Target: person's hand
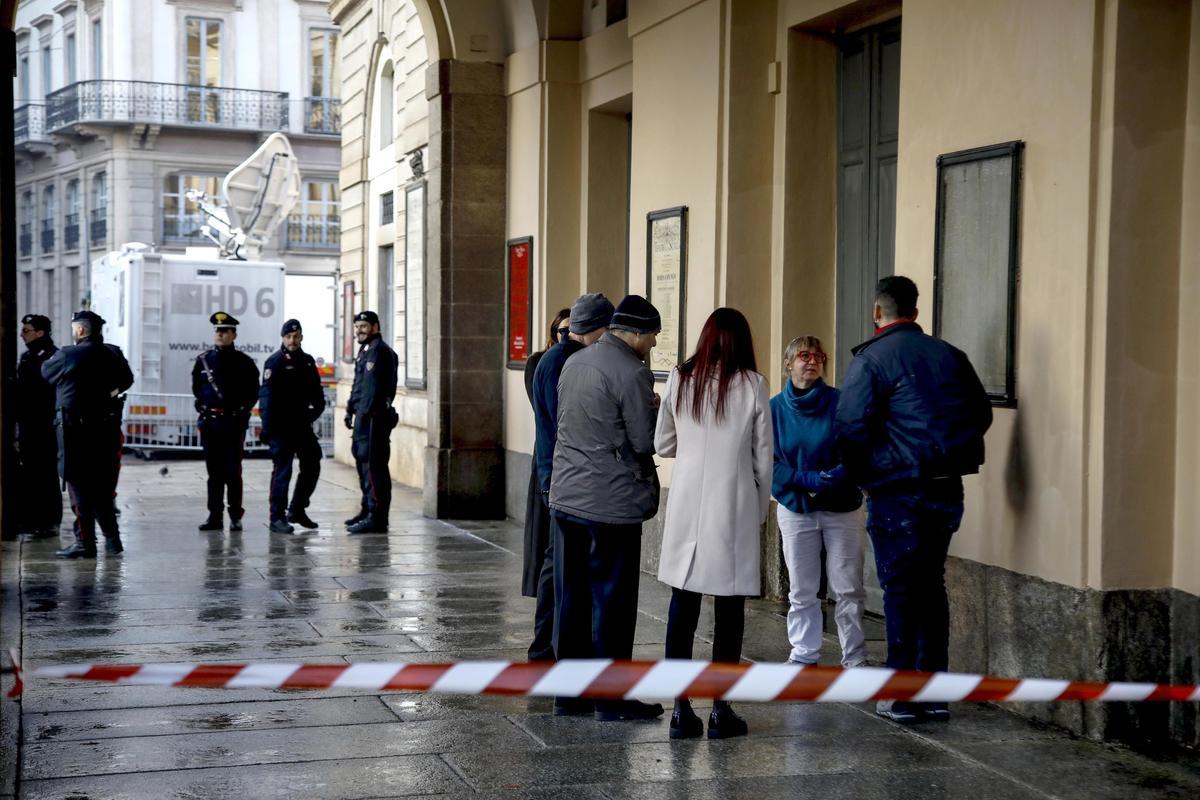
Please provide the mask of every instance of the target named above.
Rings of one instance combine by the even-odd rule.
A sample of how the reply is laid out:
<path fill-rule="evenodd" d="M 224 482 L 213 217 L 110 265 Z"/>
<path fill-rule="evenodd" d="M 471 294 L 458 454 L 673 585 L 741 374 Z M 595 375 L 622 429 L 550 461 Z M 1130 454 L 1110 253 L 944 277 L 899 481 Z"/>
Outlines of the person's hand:
<path fill-rule="evenodd" d="M 662 399 L 661 396 L 654 392 L 653 397 L 653 404 L 656 411 L 660 409 Z"/>
<path fill-rule="evenodd" d="M 347 429 L 353 430 L 354 424 L 354 415 L 351 413 L 347 413 L 344 417 L 344 424 Z"/>
<path fill-rule="evenodd" d="M 838 485 L 845 481 L 847 473 L 844 465 L 840 464 L 830 470 L 820 472 L 821 478 L 832 482 L 834 486 Z"/>

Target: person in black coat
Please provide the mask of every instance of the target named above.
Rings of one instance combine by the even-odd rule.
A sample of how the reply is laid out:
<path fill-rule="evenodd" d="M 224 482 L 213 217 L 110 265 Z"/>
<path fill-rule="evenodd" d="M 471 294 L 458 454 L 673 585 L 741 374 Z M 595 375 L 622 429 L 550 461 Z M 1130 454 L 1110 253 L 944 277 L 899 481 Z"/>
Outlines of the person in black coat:
<path fill-rule="evenodd" d="M 227 492 L 230 531 L 242 531 L 243 506 L 242 459 L 251 412 L 258 398 L 259 382 L 258 368 L 251 357 L 235 348 L 238 320 L 225 312 L 219 310 L 209 318 L 214 328 L 214 347 L 197 357 L 192 373 L 192 386 L 207 471 L 207 498 L 208 518 L 198 527 L 202 532 L 223 530 L 223 514 Z"/>
<path fill-rule="evenodd" d="M 522 596 L 539 598 L 539 578 L 542 571 L 543 557 L 549 543 L 550 519 L 537 480 L 536 463 L 532 458 L 525 519 L 522 579 Z M 534 391 L 534 376 L 541 357 L 569 334 L 569 309 L 563 308 L 556 314 L 549 327 L 549 333 L 545 350 L 532 353 L 525 363 L 524 376 L 527 395 L 532 408 Z M 540 604 L 535 613 L 535 639 L 528 649 L 528 660 L 553 660 L 552 635 L 552 619 L 553 599 L 551 594 L 549 609 L 550 617 L 546 618 Z"/>
<path fill-rule="evenodd" d="M 397 425 L 398 417 L 392 406 L 397 387 L 398 373 L 398 357 L 382 339 L 378 315 L 372 311 L 362 311 L 354 317 L 354 330 L 360 349 L 355 361 L 355 375 L 344 421 L 347 427 L 352 430 L 352 450 L 359 476 L 362 495 L 360 513 L 345 522 L 350 534 L 379 533 L 387 531 L 391 497 L 391 482 L 389 466 L 391 430 Z"/>
<path fill-rule="evenodd" d="M 29 314 L 22 319 L 21 336 L 27 349 L 19 358 L 16 375 L 16 436 L 21 467 L 19 471 L 20 524 L 23 531 L 35 537 L 52 536 L 57 534 L 63 515 L 62 495 L 57 472 L 58 443 L 55 427 L 55 389 L 42 376 L 41 368 L 58 350 L 51 336 L 51 321 L 43 315 Z"/>
<path fill-rule="evenodd" d="M 887 276 L 878 282 L 874 307 L 876 336 L 852 349 L 854 356 L 843 381 L 834 423 L 836 441 L 851 478 L 867 492 L 868 532 L 874 548 L 878 576 L 884 593 L 888 668 L 936 672 L 948 669 L 949 608 L 943 572 L 950 542 L 963 517 L 963 475 L 976 473 L 984 462 L 984 435 L 993 420 L 989 398 L 966 354 L 946 342 L 925 334 L 917 323 L 917 286 L 905 276 Z M 901 723 L 948 718 L 947 704 L 880 701 L 876 713 Z"/>
<path fill-rule="evenodd" d="M 75 543 L 55 553 L 60 558 L 96 558 L 95 529 L 98 523 L 106 539 L 106 551 L 115 554 L 123 551 L 113 500 L 118 475 L 121 440 L 122 395 L 133 384 L 133 376 L 127 361 L 118 347 L 104 344 L 102 333 L 103 319 L 90 311 L 79 311 L 72 318 L 72 334 L 76 344 L 60 349 L 42 365 L 42 375 L 55 389 L 55 405 L 58 417 L 59 461 L 60 473 L 66 482 L 75 517 Z"/>
<path fill-rule="evenodd" d="M 270 356 L 265 364 L 259 394 L 259 408 L 262 425 L 260 438 L 269 445 L 273 463 L 270 491 L 270 531 L 277 533 L 293 533 L 293 522 L 311 530 L 319 526 L 307 516 L 306 509 L 319 477 L 322 450 L 312 424 L 322 415 L 326 402 L 315 358 L 302 350 L 303 333 L 299 320 L 291 319 L 284 323 L 281 332 L 283 343 L 281 349 Z M 293 458 L 298 458 L 300 468 L 294 494 L 289 507 L 288 498 Z"/>

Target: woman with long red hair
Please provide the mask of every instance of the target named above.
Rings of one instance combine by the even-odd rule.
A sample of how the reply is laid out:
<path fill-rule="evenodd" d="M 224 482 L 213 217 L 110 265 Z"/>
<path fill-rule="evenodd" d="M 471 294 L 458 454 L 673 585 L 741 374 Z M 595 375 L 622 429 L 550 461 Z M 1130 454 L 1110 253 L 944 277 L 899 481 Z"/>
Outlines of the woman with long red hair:
<path fill-rule="evenodd" d="M 767 516 L 772 478 L 773 441 L 767 381 L 757 370 L 749 324 L 740 311 L 718 307 L 705 322 L 694 354 L 670 373 L 658 416 L 655 443 L 658 455 L 676 458 L 668 499 L 658 578 L 673 588 L 666 639 L 666 658 L 690 659 L 703 594 L 714 596 L 715 618 L 712 661 L 737 663 L 741 657 L 745 597 L 760 594 L 760 529 Z M 708 725 L 709 739 L 745 735 L 748 727 L 727 702 L 715 701 Z M 702 735 L 704 726 L 687 699 L 677 700 L 670 726 L 670 738 L 692 738 Z"/>

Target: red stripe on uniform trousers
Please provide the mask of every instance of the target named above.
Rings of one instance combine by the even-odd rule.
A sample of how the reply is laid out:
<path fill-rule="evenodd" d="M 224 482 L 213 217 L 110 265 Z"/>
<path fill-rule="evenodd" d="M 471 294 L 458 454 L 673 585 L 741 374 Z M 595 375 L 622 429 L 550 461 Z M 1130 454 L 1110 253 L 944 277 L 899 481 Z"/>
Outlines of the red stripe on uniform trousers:
<path fill-rule="evenodd" d="M 990 677 L 984 677 L 976 687 L 963 698 L 963 702 L 998 701 L 1002 701 L 1017 688 L 1021 681 L 1017 679 Z"/>
<path fill-rule="evenodd" d="M 220 688 L 225 686 L 227 682 L 241 672 L 247 665 L 233 664 L 206 665 L 202 664 L 196 666 L 191 672 L 175 684 L 176 686 L 197 687 L 213 687 Z"/>
<path fill-rule="evenodd" d="M 932 678 L 933 673 L 909 671 L 895 673 L 870 700 L 886 700 L 909 701 L 927 685 Z"/>
<path fill-rule="evenodd" d="M 141 665 L 116 665 L 112 666 L 94 666 L 76 677 L 81 679 L 114 682 L 137 674 L 142 669 Z"/>
<path fill-rule="evenodd" d="M 805 666 L 777 696 L 775 700 L 786 700 L 809 701 L 817 700 L 843 673 L 843 669 L 836 667 Z"/>
<path fill-rule="evenodd" d="M 313 664 L 311 665 L 303 665 L 283 682 L 281 688 L 328 688 L 349 668 L 349 664 L 337 665 L 325 665 Z"/>
<path fill-rule="evenodd" d="M 579 696 L 584 698 L 619 699 L 624 697 L 653 667 L 656 662 L 634 661 L 625 661 L 612 663 L 598 675 Z"/>
<path fill-rule="evenodd" d="M 680 696 L 685 697 L 704 697 L 719 698 L 733 686 L 744 674 L 750 666 L 739 664 L 715 662 L 705 667 Z"/>
<path fill-rule="evenodd" d="M 403 667 L 381 688 L 386 689 L 403 689 L 419 691 L 425 691 L 432 687 L 454 664 L 410 664 Z"/>
<path fill-rule="evenodd" d="M 513 695 L 526 695 L 554 666 L 556 662 L 550 661 L 519 663 L 511 664 L 497 675 L 484 690 L 484 694 Z"/>

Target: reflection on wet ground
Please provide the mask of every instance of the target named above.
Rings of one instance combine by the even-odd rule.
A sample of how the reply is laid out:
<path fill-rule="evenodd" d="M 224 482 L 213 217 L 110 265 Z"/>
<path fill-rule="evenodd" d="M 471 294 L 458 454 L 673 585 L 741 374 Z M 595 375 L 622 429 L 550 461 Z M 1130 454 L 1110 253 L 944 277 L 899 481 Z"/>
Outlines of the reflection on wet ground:
<path fill-rule="evenodd" d="M 804 798 L 897 798 L 1200 797 L 1200 772 L 1183 760 L 1155 762 L 1121 749 L 1083 742 L 990 707 L 957 708 L 950 724 L 906 730 L 874 717 L 865 706 L 791 704 L 738 706 L 751 726 L 751 737 L 734 741 L 669 741 L 667 723 L 607 723 L 551 716 L 547 699 L 289 691 L 185 689 L 36 681 L 24 696 L 19 796 L 25 798 L 364 798 L 424 795 L 501 798 Z M 398 488 L 390 535 L 346 536 L 340 521 L 357 510 L 354 471 L 328 462 L 310 514 L 322 527 L 290 537 L 266 531 L 265 493 L 269 464 L 247 463 L 247 527 L 243 533 L 198 533 L 204 484 L 200 464 L 176 462 L 165 477 L 153 465 L 126 463 L 120 487 L 126 554 L 93 562 L 57 562 L 49 541 L 3 545 L 6 582 L 19 565 L 24 657 L 27 662 L 348 661 L 523 659 L 531 632 L 532 601 L 518 596 L 521 530 L 510 523 L 449 524 L 420 517 L 420 493 Z M 780 605 L 755 601 L 748 609 L 746 655 L 755 660 L 782 660 L 788 653 Z M 636 656 L 661 657 L 668 592 L 650 576 L 643 576 Z M 873 626 L 872 657 L 881 658 L 878 626 Z M 701 637 L 695 655 L 707 658 L 710 644 Z M 699 630 L 711 630 L 711 610 L 707 608 Z M 836 642 L 829 642 L 827 660 L 837 662 Z"/>

